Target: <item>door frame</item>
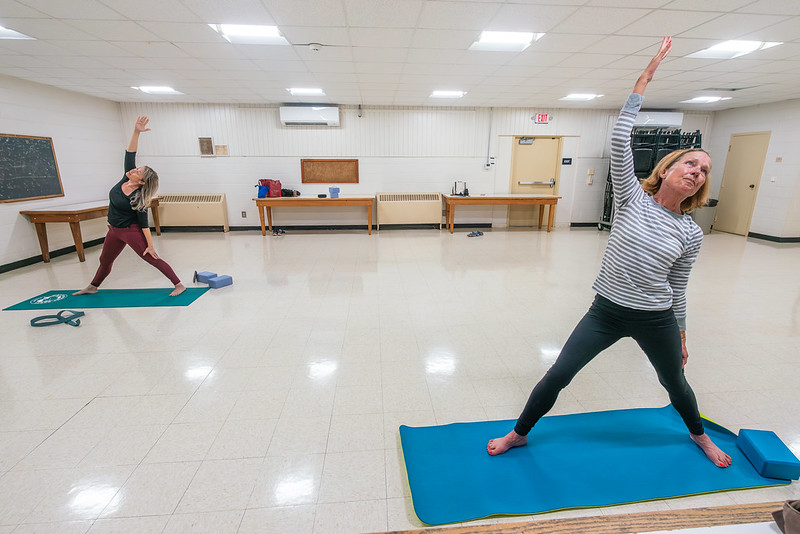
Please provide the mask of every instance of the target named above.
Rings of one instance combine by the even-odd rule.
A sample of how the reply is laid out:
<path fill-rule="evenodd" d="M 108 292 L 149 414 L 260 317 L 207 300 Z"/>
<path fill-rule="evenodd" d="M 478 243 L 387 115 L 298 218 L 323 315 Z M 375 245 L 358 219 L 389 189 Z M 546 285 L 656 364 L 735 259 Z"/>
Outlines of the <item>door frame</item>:
<path fill-rule="evenodd" d="M 507 186 L 509 193 L 512 191 L 514 178 L 513 174 L 514 170 L 514 161 L 517 143 L 520 138 L 533 138 L 534 142 L 538 139 L 556 139 L 558 143 L 558 151 L 556 155 L 554 177 L 555 183 L 551 191 L 555 195 L 560 187 L 561 183 L 560 177 L 561 169 L 561 160 L 563 152 L 564 135 L 536 135 L 514 134 L 507 136 L 511 138 L 511 148 L 509 160 L 509 169 Z M 511 228 L 510 224 L 511 206 L 506 209 L 506 227 Z M 539 205 L 538 210 L 543 210 L 545 206 Z M 556 207 L 551 205 L 548 209 L 553 209 Z"/>

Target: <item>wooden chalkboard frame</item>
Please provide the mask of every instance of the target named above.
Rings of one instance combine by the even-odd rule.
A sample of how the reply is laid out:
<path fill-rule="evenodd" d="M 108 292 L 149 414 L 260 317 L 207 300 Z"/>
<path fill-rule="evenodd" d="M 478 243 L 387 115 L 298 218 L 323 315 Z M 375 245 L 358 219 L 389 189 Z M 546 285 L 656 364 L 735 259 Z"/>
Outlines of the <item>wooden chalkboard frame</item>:
<path fill-rule="evenodd" d="M 301 173 L 302 183 L 359 183 L 358 159 L 301 159 Z"/>
<path fill-rule="evenodd" d="M 0 203 L 15 202 L 65 196 L 53 144 L 52 138 L 10 134 L 0 134 Z"/>

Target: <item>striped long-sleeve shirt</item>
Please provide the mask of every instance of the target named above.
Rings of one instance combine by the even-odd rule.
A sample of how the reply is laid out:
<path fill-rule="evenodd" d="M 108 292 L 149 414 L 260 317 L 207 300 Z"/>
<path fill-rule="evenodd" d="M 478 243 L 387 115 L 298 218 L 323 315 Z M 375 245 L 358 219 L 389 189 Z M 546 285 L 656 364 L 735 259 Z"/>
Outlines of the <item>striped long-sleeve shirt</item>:
<path fill-rule="evenodd" d="M 630 143 L 630 135 L 635 119 L 643 100 L 643 95 L 631 94 L 621 112 L 613 130 L 611 145 L 611 172 L 616 213 L 600 271 L 592 287 L 597 293 L 619 305 L 639 310 L 663 310 L 672 308 L 681 331 L 686 329 L 686 289 L 691 268 L 699 252 L 703 237 L 702 231 L 689 215 L 675 213 L 662 206 L 643 190 L 635 175 Z"/>

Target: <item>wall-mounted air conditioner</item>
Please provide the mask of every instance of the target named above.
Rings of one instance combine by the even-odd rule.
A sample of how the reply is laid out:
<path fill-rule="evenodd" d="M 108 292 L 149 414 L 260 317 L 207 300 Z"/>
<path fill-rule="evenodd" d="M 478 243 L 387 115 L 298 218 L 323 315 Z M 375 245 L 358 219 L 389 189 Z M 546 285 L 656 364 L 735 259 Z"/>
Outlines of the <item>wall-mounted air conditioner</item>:
<path fill-rule="evenodd" d="M 339 111 L 338 106 L 312 105 L 280 106 L 280 121 L 282 125 L 289 126 L 340 126 Z"/>
<path fill-rule="evenodd" d="M 679 127 L 682 125 L 683 117 L 683 113 L 679 112 L 666 112 L 640 111 L 634 122 L 634 127 Z"/>

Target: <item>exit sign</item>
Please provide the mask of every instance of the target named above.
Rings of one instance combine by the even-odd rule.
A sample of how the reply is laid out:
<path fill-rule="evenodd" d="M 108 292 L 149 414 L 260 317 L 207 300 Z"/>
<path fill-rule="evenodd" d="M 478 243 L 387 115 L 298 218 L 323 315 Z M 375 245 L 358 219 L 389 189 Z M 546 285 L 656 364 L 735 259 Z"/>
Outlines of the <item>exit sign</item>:
<path fill-rule="evenodd" d="M 549 121 L 551 117 L 549 114 L 545 113 L 540 113 L 538 114 L 537 114 L 533 117 L 536 124 L 548 124 Z"/>

